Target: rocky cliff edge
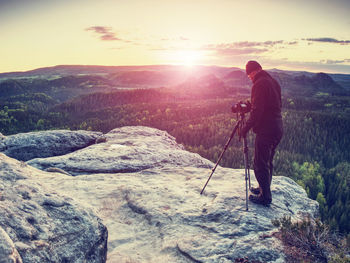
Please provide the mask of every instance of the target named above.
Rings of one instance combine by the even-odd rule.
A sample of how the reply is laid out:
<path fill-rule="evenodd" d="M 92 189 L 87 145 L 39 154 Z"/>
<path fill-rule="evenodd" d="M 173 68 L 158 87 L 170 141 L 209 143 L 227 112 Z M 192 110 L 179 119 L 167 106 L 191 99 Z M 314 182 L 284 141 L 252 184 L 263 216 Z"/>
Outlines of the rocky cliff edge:
<path fill-rule="evenodd" d="M 285 262 L 281 243 L 272 234 L 276 229 L 270 220 L 288 215 L 298 218 L 306 214 L 316 217 L 318 209 L 317 203 L 309 199 L 303 189 L 290 179 L 285 177 L 274 177 L 272 184 L 273 203 L 268 209 L 249 202 L 249 211 L 245 211 L 245 189 L 244 170 L 218 167 L 204 194 L 199 194 L 211 171 L 212 163 L 196 154 L 188 152 L 165 132 L 146 127 L 122 127 L 107 133 L 99 143 L 59 156 L 32 159 L 25 163 L 17 161 L 1 154 L 0 201 L 0 225 L 7 234 L 8 254 L 15 258 L 17 249 L 24 262 L 40 262 L 35 259 L 47 256 L 46 252 L 57 249 L 54 262 L 82 262 L 81 259 L 91 262 L 99 257 L 103 262 L 103 247 L 106 234 L 103 225 L 108 228 L 108 243 L 107 262 L 125 263 L 130 262 L 218 262 L 223 263 L 234 262 L 236 258 L 246 257 L 263 262 Z M 93 256 L 89 256 L 92 247 L 97 251 Z M 252 184 L 257 185 L 252 171 Z M 46 172 L 38 169 L 61 172 Z M 45 131 L 40 138 L 45 139 Z M 74 249 L 67 244 L 75 244 Z M 68 259 L 67 255 L 75 255 Z M 10 136 L 1 138 L 6 140 Z"/>

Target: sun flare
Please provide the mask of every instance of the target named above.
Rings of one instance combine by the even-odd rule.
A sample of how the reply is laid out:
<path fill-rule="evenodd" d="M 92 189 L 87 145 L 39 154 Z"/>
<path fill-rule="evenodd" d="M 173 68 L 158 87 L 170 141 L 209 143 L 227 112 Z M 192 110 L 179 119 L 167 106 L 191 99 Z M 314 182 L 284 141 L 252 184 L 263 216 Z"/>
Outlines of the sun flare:
<path fill-rule="evenodd" d="M 174 58 L 173 59 L 176 64 L 180 64 L 185 66 L 187 67 L 191 67 L 199 63 L 202 58 L 202 55 L 200 51 L 196 50 L 179 50 L 173 54 Z"/>

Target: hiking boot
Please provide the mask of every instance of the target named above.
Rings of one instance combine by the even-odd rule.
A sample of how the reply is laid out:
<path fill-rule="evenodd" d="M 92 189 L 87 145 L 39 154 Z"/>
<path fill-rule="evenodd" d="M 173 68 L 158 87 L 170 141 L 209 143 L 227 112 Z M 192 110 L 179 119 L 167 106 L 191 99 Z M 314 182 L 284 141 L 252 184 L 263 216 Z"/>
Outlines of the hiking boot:
<path fill-rule="evenodd" d="M 268 207 L 269 207 L 272 201 L 273 200 L 268 200 L 264 199 L 261 195 L 249 195 L 249 200 L 254 203 L 257 204 L 262 205 Z"/>
<path fill-rule="evenodd" d="M 251 187 L 250 190 L 253 194 L 258 195 L 260 194 L 260 188 L 258 187 Z"/>

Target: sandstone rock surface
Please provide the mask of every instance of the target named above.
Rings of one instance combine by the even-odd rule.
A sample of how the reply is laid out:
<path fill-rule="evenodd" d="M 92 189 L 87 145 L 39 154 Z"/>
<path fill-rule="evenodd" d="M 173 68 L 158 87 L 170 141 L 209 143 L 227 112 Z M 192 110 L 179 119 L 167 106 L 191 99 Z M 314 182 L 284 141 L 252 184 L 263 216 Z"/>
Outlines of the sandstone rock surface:
<path fill-rule="evenodd" d="M 105 262 L 107 247 L 107 229 L 91 209 L 81 207 L 81 205 L 69 197 L 60 195 L 54 190 L 40 182 L 41 178 L 45 178 L 46 173 L 4 155 L 0 152 L 0 226 L 10 238 L 6 239 L 5 233 L 0 232 L 0 251 L 3 243 L 4 245 L 5 256 L 15 258 L 17 250 L 24 262 Z"/>
<path fill-rule="evenodd" d="M 3 263 L 22 263 L 22 260 L 16 248 L 12 241 L 5 231 L 0 227 L 0 262 Z"/>
<path fill-rule="evenodd" d="M 53 167 L 59 168 L 73 175 L 104 173 L 135 172 L 154 167 L 175 166 L 185 167 L 189 166 L 209 168 L 212 163 L 196 154 L 185 151 L 182 146 L 177 144 L 174 137 L 163 131 L 146 127 L 124 127 L 113 130 L 105 135 L 107 142 L 92 145 L 83 149 L 61 156 L 57 156 L 49 158 L 39 158 L 28 161 L 28 164 L 43 170 Z"/>
<path fill-rule="evenodd" d="M 80 131 L 56 130 L 46 131 L 23 133 L 7 136 L 0 137 L 0 152 L 2 152 L 8 156 L 23 161 L 27 161 L 34 158 L 47 157 L 62 155 L 69 153 L 88 146 L 95 143 L 95 140 L 101 136 L 102 132 Z"/>
<path fill-rule="evenodd" d="M 42 169 L 56 167 L 80 176 L 69 176 L 57 173 L 42 173 L 40 177 L 29 179 L 56 190 L 60 194 L 70 196 L 83 207 L 93 209 L 108 228 L 109 234 L 107 262 L 116 263 L 143 262 L 174 262 L 183 263 L 188 262 L 231 263 L 237 258 L 247 257 L 251 260 L 259 260 L 263 262 L 284 262 L 281 243 L 271 235 L 276 230 L 270 220 L 288 215 L 298 218 L 304 214 L 316 215 L 318 210 L 317 202 L 309 199 L 304 190 L 288 177 L 274 177 L 272 184 L 273 201 L 270 209 L 250 203 L 249 211 L 245 211 L 245 188 L 244 171 L 218 167 L 204 194 L 199 194 L 214 164 L 196 154 L 188 153 L 170 136 L 158 130 L 144 127 L 125 127 L 111 131 L 106 136 L 108 142 L 90 146 L 64 156 L 33 160 L 28 163 Z M 252 185 L 257 186 L 252 172 Z"/>
<path fill-rule="evenodd" d="M 250 211 L 245 211 L 245 196 L 244 171 L 220 168 L 208 186 L 204 195 L 199 194 L 208 174 L 208 169 L 193 167 L 165 167 L 144 170 L 136 173 L 83 175 L 74 177 L 57 176 L 41 179 L 43 184 L 55 187 L 57 191 L 68 195 L 73 193 L 75 199 L 81 203 L 92 207 L 103 220 L 109 230 L 108 253 L 108 262 L 118 262 L 122 263 L 133 262 L 233 262 L 237 258 L 248 256 L 250 259 L 259 260 L 263 262 L 283 262 L 284 258 L 281 249 L 281 243 L 270 235 L 275 229 L 270 220 L 288 215 L 297 218 L 305 213 L 316 214 L 318 206 L 315 201 L 308 199 L 305 192 L 298 185 L 288 178 L 280 177 L 274 178 L 272 188 L 273 202 L 270 208 L 266 208 L 250 203 Z"/>

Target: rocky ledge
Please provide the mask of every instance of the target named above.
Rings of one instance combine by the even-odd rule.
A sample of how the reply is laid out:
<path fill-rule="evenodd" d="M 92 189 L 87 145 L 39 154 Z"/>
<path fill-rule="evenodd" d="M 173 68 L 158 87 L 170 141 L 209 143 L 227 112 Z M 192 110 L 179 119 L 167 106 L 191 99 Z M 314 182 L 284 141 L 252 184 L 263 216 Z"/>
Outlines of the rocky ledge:
<path fill-rule="evenodd" d="M 19 253 L 22 262 L 105 262 L 107 247 L 107 229 L 102 223 L 101 219 L 95 215 L 92 209 L 87 208 L 66 195 L 59 194 L 55 189 L 50 187 L 45 183 L 41 182 L 41 178 L 45 178 L 47 173 L 36 169 L 24 163 L 8 157 L 0 152 L 0 230 L 0 252 L 2 246 L 5 253 L 0 255 L 0 262 L 19 262 L 9 260 Z"/>
<path fill-rule="evenodd" d="M 58 156 L 66 154 L 88 146 L 95 143 L 96 139 L 102 136 L 102 132 L 80 131 L 54 130 L 48 131 L 22 133 L 8 136 L 3 136 L 0 132 L 0 152 L 2 152 L 8 156 L 23 161 L 27 161 L 34 158 Z"/>
<path fill-rule="evenodd" d="M 80 150 L 58 157 L 39 158 L 23 163 L 1 155 L 1 186 L 5 178 L 25 178 L 16 180 L 12 187 L 4 186 L 0 192 L 5 192 L 0 202 L 1 211 L 7 211 L 7 219 L 0 221 L 0 225 L 12 240 L 15 248 L 26 262 L 35 262 L 28 256 L 31 252 L 33 257 L 38 254 L 46 247 L 55 247 L 55 234 L 47 229 L 58 229 L 63 226 L 77 226 L 84 228 L 77 232 L 80 239 L 86 238 L 86 243 L 96 247 L 102 247 L 103 228 L 89 211 L 93 211 L 108 228 L 108 243 L 107 262 L 125 263 L 130 262 L 195 262 L 232 263 L 237 258 L 247 257 L 251 260 L 258 260 L 262 262 L 285 262 L 281 243 L 272 234 L 276 229 L 270 221 L 288 215 L 296 219 L 306 214 L 316 217 L 318 209 L 317 202 L 309 199 L 303 189 L 290 179 L 285 177 L 274 177 L 272 185 L 273 202 L 269 208 L 249 203 L 249 211 L 245 211 L 245 188 L 244 171 L 240 170 L 218 167 L 204 194 L 200 196 L 200 191 L 211 171 L 212 163 L 196 154 L 187 152 L 170 136 L 165 132 L 145 127 L 124 127 L 107 133 L 105 142 L 92 145 Z M 41 171 L 26 164 L 43 169 L 59 168 L 75 176 Z M 38 214 L 48 213 L 49 218 L 31 218 L 36 210 Z M 9 214 L 16 218 L 17 213 L 22 213 L 15 224 L 5 223 L 11 222 Z M 76 250 L 62 246 L 71 255 L 79 252 L 79 245 Z M 40 188 L 51 189 L 48 196 L 39 193 Z M 55 219 L 51 218 L 58 210 L 63 211 Z M 77 211 L 79 220 L 74 219 L 73 210 Z M 82 213 L 87 213 L 91 221 L 83 218 Z M 75 237 L 66 239 L 80 243 Z M 96 235 L 85 236 L 86 231 Z M 86 247 L 80 247 L 82 251 L 90 250 Z M 76 258 L 68 262 L 81 262 Z M 256 185 L 253 175 L 251 184 Z M 24 206 L 27 202 L 35 202 L 30 205 Z M 94 222 L 96 229 L 90 226 Z"/>
<path fill-rule="evenodd" d="M 185 151 L 184 148 L 176 143 L 175 138 L 163 131 L 158 130 L 146 127 L 125 127 L 113 130 L 105 135 L 105 142 L 92 145 L 83 149 L 65 155 L 48 158 L 38 158 L 28 161 L 28 164 L 43 170 L 54 167 L 59 168 L 73 175 L 104 173 L 116 173 L 135 172 L 151 168 L 167 166 L 180 167 L 194 166 L 195 167 L 205 167 L 209 168 L 211 164 L 208 160 L 201 158 L 196 154 Z"/>

